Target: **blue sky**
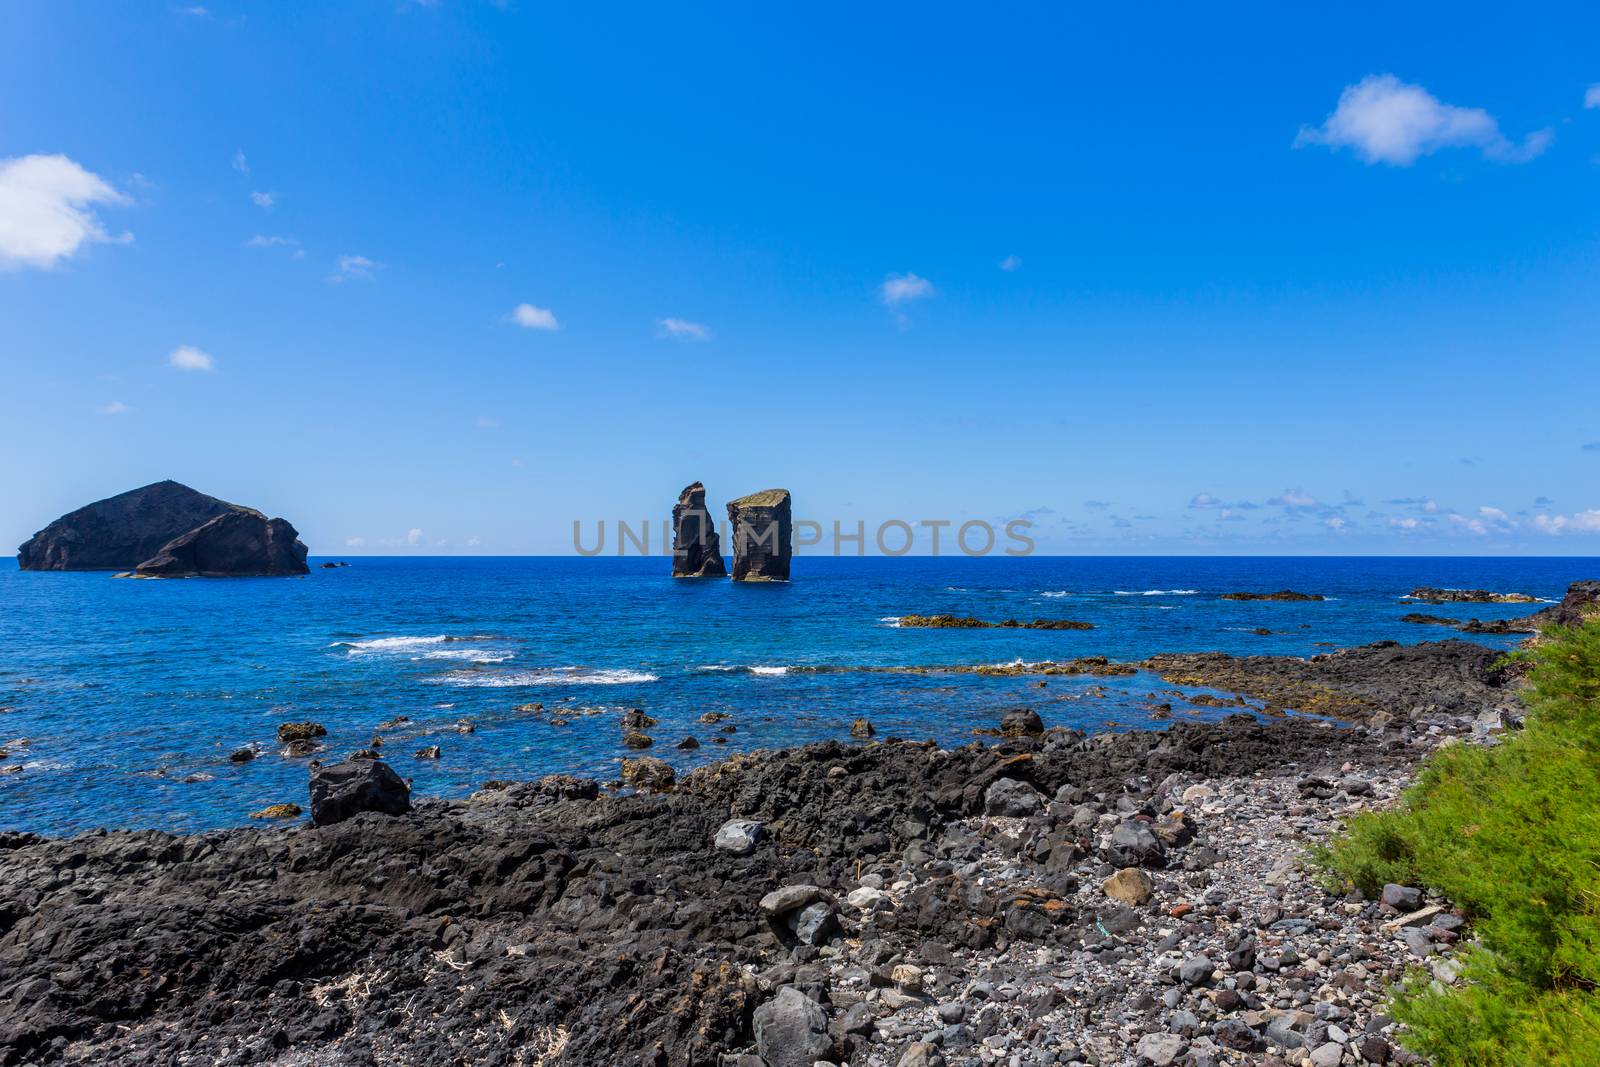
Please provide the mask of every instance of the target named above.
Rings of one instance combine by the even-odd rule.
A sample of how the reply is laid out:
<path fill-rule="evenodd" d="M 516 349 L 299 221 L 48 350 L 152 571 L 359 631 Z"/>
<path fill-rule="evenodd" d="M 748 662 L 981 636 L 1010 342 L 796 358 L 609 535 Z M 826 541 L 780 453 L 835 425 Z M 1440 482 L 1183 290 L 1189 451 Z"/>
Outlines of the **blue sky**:
<path fill-rule="evenodd" d="M 659 518 L 687 481 L 705 480 L 713 503 L 772 484 L 791 488 L 800 515 L 826 522 L 1031 517 L 1043 553 L 1593 553 L 1600 545 L 1600 13 L 1593 5 L 1350 4 L 1332 17 L 1290 5 L 1074 10 L 1061 5 L 613 6 L 468 3 L 215 3 L 11 3 L 0 11 L 0 543 L 15 544 L 70 507 L 165 476 L 290 518 L 316 554 L 570 552 L 572 520 Z"/>

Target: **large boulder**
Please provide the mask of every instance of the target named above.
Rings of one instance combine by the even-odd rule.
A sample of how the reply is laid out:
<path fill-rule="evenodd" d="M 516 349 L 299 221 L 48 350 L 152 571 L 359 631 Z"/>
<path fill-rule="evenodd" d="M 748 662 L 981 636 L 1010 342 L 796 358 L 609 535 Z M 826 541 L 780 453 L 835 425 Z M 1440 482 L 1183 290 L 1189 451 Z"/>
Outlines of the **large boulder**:
<path fill-rule="evenodd" d="M 811 1067 L 816 1061 L 831 1059 L 833 1043 L 827 1032 L 827 1016 L 822 1007 L 794 986 L 782 986 L 776 996 L 756 1009 L 752 1020 L 758 1054 L 771 1067 Z"/>
<path fill-rule="evenodd" d="M 368 759 L 350 761 L 317 768 L 311 775 L 309 788 L 312 820 L 315 825 L 331 825 L 368 811 L 397 815 L 410 812 L 409 785 L 382 760 Z"/>
<path fill-rule="evenodd" d="M 100 570 L 135 571 L 155 577 L 204 573 L 218 576 L 308 573 L 305 550 L 291 525 L 169 480 L 148 485 L 83 507 L 56 520 L 18 549 L 19 567 L 24 570 Z"/>
<path fill-rule="evenodd" d="M 683 490 L 673 510 L 673 577 L 725 577 L 727 572 L 721 552 L 720 539 L 715 523 L 707 509 L 704 484 L 696 481 Z"/>
<path fill-rule="evenodd" d="M 792 550 L 791 496 L 786 489 L 768 489 L 732 501 L 727 505 L 734 555 L 732 576 L 735 581 L 789 581 Z"/>
<path fill-rule="evenodd" d="M 310 573 L 306 562 L 307 548 L 299 541 L 295 528 L 283 518 L 269 519 L 260 512 L 238 508 L 215 518 L 165 544 L 156 555 L 138 565 L 135 572 L 142 577 L 185 577 L 282 576 Z"/>
<path fill-rule="evenodd" d="M 89 504 L 50 523 L 19 548 L 19 567 L 24 570 L 130 570 L 156 555 L 169 541 L 231 510 L 234 506 L 168 479 Z"/>

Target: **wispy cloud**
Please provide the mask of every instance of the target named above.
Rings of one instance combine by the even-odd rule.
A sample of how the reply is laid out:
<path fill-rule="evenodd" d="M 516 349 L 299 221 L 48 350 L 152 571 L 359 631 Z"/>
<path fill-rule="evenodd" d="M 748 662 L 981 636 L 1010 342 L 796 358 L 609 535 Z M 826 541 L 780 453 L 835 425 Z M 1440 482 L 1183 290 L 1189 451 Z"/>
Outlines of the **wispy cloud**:
<path fill-rule="evenodd" d="M 328 279 L 333 282 L 343 282 L 353 280 L 372 281 L 378 270 L 382 269 L 382 264 L 360 255 L 342 255 L 337 258 L 334 272 Z"/>
<path fill-rule="evenodd" d="M 1584 106 L 1588 109 L 1600 109 L 1600 83 L 1596 83 L 1588 87 L 1585 93 L 1584 100 Z"/>
<path fill-rule="evenodd" d="M 249 162 L 245 154 L 242 150 L 237 150 L 232 158 L 231 162 L 234 169 L 240 173 L 248 177 L 251 173 Z"/>
<path fill-rule="evenodd" d="M 710 330 L 702 324 L 675 318 L 664 318 L 657 322 L 657 336 L 671 339 L 708 342 L 711 338 Z"/>
<path fill-rule="evenodd" d="M 1208 493 L 1199 493 L 1192 497 L 1187 506 L 1192 509 L 1221 509 L 1229 506 L 1226 502 Z"/>
<path fill-rule="evenodd" d="M 934 294 L 934 288 L 931 282 L 913 273 L 902 274 L 889 274 L 880 287 L 880 296 L 883 303 L 891 307 L 896 307 L 906 303 L 927 298 Z"/>
<path fill-rule="evenodd" d="M 1013 272 L 1019 269 L 1022 265 L 1022 261 L 1020 257 L 1014 254 L 1010 254 L 1003 258 L 998 264 L 999 269 L 1009 272 Z"/>
<path fill-rule="evenodd" d="M 357 536 L 355 537 L 350 537 L 345 540 L 346 547 L 363 547 L 366 543 L 365 538 Z"/>
<path fill-rule="evenodd" d="M 1450 148 L 1476 148 L 1488 159 L 1511 163 L 1523 163 L 1540 155 L 1548 146 L 1553 135 L 1548 128 L 1531 133 L 1519 144 L 1512 143 L 1501 131 L 1496 118 L 1481 108 L 1465 108 L 1443 103 L 1421 86 L 1402 82 L 1392 74 L 1371 75 L 1343 90 L 1335 109 L 1319 127 L 1302 127 L 1294 146 L 1323 145 L 1332 148 L 1350 148 L 1366 162 L 1408 167 L 1423 155 Z"/>
<path fill-rule="evenodd" d="M 48 269 L 77 254 L 87 244 L 131 241 L 130 233 L 112 238 L 91 209 L 96 204 L 125 205 L 131 201 L 101 178 L 64 155 L 32 155 L 0 160 L 0 269 L 31 267 Z"/>
<path fill-rule="evenodd" d="M 211 14 L 208 9 L 202 6 L 187 6 L 179 9 L 180 13 L 189 16 L 202 18 L 207 17 Z"/>
<path fill-rule="evenodd" d="M 528 303 L 523 303 L 516 306 L 507 318 L 523 328 L 553 331 L 559 330 L 560 326 L 552 310 L 547 308 L 540 308 Z"/>
<path fill-rule="evenodd" d="M 256 234 L 245 242 L 245 247 L 258 248 L 265 248 L 282 247 L 297 248 L 301 245 L 297 238 L 284 236 Z"/>
<path fill-rule="evenodd" d="M 270 192 L 258 191 L 254 191 L 250 193 L 250 198 L 255 205 L 264 209 L 269 209 L 273 207 L 275 202 L 275 194 Z"/>
<path fill-rule="evenodd" d="M 130 406 L 121 401 L 113 401 L 97 408 L 97 412 L 102 415 L 112 416 L 124 414 L 132 410 Z"/>
<path fill-rule="evenodd" d="M 212 372 L 215 368 L 213 357 L 199 348 L 188 345 L 180 345 L 169 354 L 168 365 L 176 369 L 192 372 Z"/>

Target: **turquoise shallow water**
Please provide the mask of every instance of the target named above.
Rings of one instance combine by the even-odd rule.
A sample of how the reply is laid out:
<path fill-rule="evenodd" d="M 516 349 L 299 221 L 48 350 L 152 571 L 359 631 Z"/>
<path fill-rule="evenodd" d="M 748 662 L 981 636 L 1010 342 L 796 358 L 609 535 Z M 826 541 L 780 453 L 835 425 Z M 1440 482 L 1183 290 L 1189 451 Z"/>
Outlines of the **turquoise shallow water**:
<path fill-rule="evenodd" d="M 301 579 L 127 581 L 100 574 L 0 573 L 0 745 L 20 772 L 0 775 L 0 828 L 65 833 L 106 825 L 193 830 L 238 824 L 267 803 L 305 800 L 305 766 L 275 754 L 274 727 L 289 719 L 323 722 L 333 757 L 364 746 L 383 722 L 404 716 L 411 722 L 387 733 L 386 757 L 425 795 L 461 796 L 487 779 L 531 777 L 558 770 L 614 778 L 623 749 L 617 716 L 636 706 L 658 719 L 653 753 L 684 767 L 740 750 L 839 737 L 863 714 L 887 735 L 963 742 L 1007 705 L 1030 704 L 1050 723 L 1095 728 L 1148 725 L 1147 700 L 1169 688 L 1152 676 L 1034 680 L 945 674 L 797 673 L 793 667 L 980 664 L 1101 654 L 1129 660 L 1160 651 L 1214 650 L 1302 655 L 1383 639 L 1413 642 L 1452 636 L 1450 631 L 1401 623 L 1403 593 L 1417 585 L 1486 587 L 1558 599 L 1568 582 L 1600 573 L 1589 559 L 1121 558 L 798 559 L 788 586 L 671 581 L 662 559 L 366 558 Z M 1090 631 L 924 630 L 894 627 L 894 616 L 937 611 L 998 619 L 1069 618 L 1094 623 Z M 1283 588 L 1325 594 L 1317 603 L 1235 603 L 1217 600 L 1219 592 Z M 1526 614 L 1520 606 L 1447 605 L 1422 609 L 1463 618 Z M 707 711 L 725 711 L 737 731 L 716 745 L 717 728 L 697 721 Z M 249 743 L 263 746 L 263 758 L 236 766 L 226 756 Z M 444 759 L 418 762 L 412 752 L 439 743 Z M 703 742 L 694 753 L 672 747 L 688 734 Z"/>

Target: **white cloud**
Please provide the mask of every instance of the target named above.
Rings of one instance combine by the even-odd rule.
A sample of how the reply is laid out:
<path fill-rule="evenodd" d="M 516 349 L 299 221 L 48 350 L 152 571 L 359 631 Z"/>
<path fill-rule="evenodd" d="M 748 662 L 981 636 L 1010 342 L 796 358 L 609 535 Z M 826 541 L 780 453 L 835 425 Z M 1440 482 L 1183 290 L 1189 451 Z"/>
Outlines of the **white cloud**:
<path fill-rule="evenodd" d="M 1584 106 L 1588 109 L 1600 109 L 1600 83 L 1596 83 L 1587 88 L 1584 98 Z"/>
<path fill-rule="evenodd" d="M 290 237 L 256 234 L 245 242 L 246 247 L 259 248 L 284 247 L 298 247 L 300 243 L 297 239 Z"/>
<path fill-rule="evenodd" d="M 360 255 L 342 255 L 337 258 L 335 272 L 328 280 L 335 282 L 342 282 L 350 280 L 373 280 L 376 271 L 382 268 L 382 264 Z"/>
<path fill-rule="evenodd" d="M 1297 509 L 1316 508 L 1321 506 L 1315 497 L 1304 493 L 1300 488 L 1286 489 L 1279 496 L 1267 499 L 1267 503 L 1272 506 L 1279 506 L 1289 509 Z"/>
<path fill-rule="evenodd" d="M 195 17 L 208 17 L 210 13 L 208 9 L 202 6 L 188 6 L 180 9 L 180 13 Z"/>
<path fill-rule="evenodd" d="M 421 544 L 423 539 L 423 531 L 418 528 L 413 528 L 408 531 L 406 538 L 406 543 L 411 546 L 417 546 Z"/>
<path fill-rule="evenodd" d="M 1559 535 L 1565 532 L 1600 533 L 1600 509 L 1588 509 L 1569 516 L 1558 515 L 1554 516 L 1542 515 L 1536 516 L 1533 521 L 1535 526 L 1543 532 L 1553 535 Z"/>
<path fill-rule="evenodd" d="M 1206 509 L 1227 508 L 1226 502 L 1208 493 L 1200 493 L 1193 496 L 1187 506 L 1192 509 Z"/>
<path fill-rule="evenodd" d="M 1349 525 L 1348 521 L 1342 517 L 1334 516 L 1322 520 L 1325 525 L 1335 532 L 1342 532 L 1346 530 Z"/>
<path fill-rule="evenodd" d="M 128 405 L 120 401 L 113 401 L 113 402 L 100 406 L 97 410 L 99 414 L 111 416 L 123 414 L 132 410 Z"/>
<path fill-rule="evenodd" d="M 348 547 L 363 547 L 366 543 L 365 538 L 357 536 L 358 537 L 351 537 L 346 539 L 345 544 Z"/>
<path fill-rule="evenodd" d="M 665 318 L 657 321 L 657 337 L 685 340 L 708 341 L 712 338 L 708 328 L 702 324 L 674 318 Z"/>
<path fill-rule="evenodd" d="M 891 307 L 907 302 L 927 298 L 933 294 L 934 288 L 930 281 L 910 272 L 903 275 L 890 273 L 881 285 L 880 292 L 882 302 Z"/>
<path fill-rule="evenodd" d="M 96 204 L 124 205 L 131 201 L 101 178 L 63 155 L 33 155 L 0 160 L 0 270 L 28 266 L 48 269 L 79 251 L 85 244 L 132 240 L 130 235 L 111 238 L 90 208 Z"/>
<path fill-rule="evenodd" d="M 474 535 L 467 538 L 466 545 L 469 547 L 477 547 L 481 545 L 481 541 L 479 537 Z"/>
<path fill-rule="evenodd" d="M 554 331 L 559 330 L 559 324 L 551 309 L 537 307 L 527 303 L 521 303 L 509 315 L 509 320 L 524 328 Z"/>
<path fill-rule="evenodd" d="M 1405 517 L 1401 518 L 1390 518 L 1388 521 L 1390 525 L 1403 530 L 1414 530 L 1418 528 L 1420 524 L 1420 520 L 1412 517 Z"/>
<path fill-rule="evenodd" d="M 241 150 L 237 150 L 234 155 L 231 162 L 234 169 L 244 175 L 249 176 L 251 172 L 249 164 L 245 153 Z"/>
<path fill-rule="evenodd" d="M 1021 258 L 1015 254 L 1007 255 L 1007 256 L 998 263 L 998 268 L 1004 271 L 1011 272 L 1018 270 L 1022 264 Z"/>
<path fill-rule="evenodd" d="M 250 198 L 255 205 L 264 209 L 270 209 L 275 204 L 275 194 L 268 192 L 254 191 L 250 193 Z"/>
<path fill-rule="evenodd" d="M 193 346 L 187 345 L 180 345 L 169 354 L 168 363 L 173 368 L 186 371 L 210 372 L 214 370 L 214 360 L 209 354 Z"/>
<path fill-rule="evenodd" d="M 1294 147 L 1312 144 L 1350 148 L 1368 163 L 1408 166 L 1421 156 L 1451 147 L 1478 148 L 1486 158 L 1511 163 L 1526 162 L 1542 153 L 1553 136 L 1548 129 L 1532 132 L 1518 145 L 1505 138 L 1495 118 L 1483 109 L 1458 107 L 1441 102 L 1421 86 L 1404 83 L 1391 74 L 1371 75 L 1343 90 L 1337 106 L 1320 127 L 1302 127 Z"/>
<path fill-rule="evenodd" d="M 1447 516 L 1449 522 L 1462 527 L 1477 536 L 1485 536 L 1488 532 L 1488 528 L 1483 520 L 1475 518 L 1468 518 L 1459 514 L 1453 513 Z"/>

